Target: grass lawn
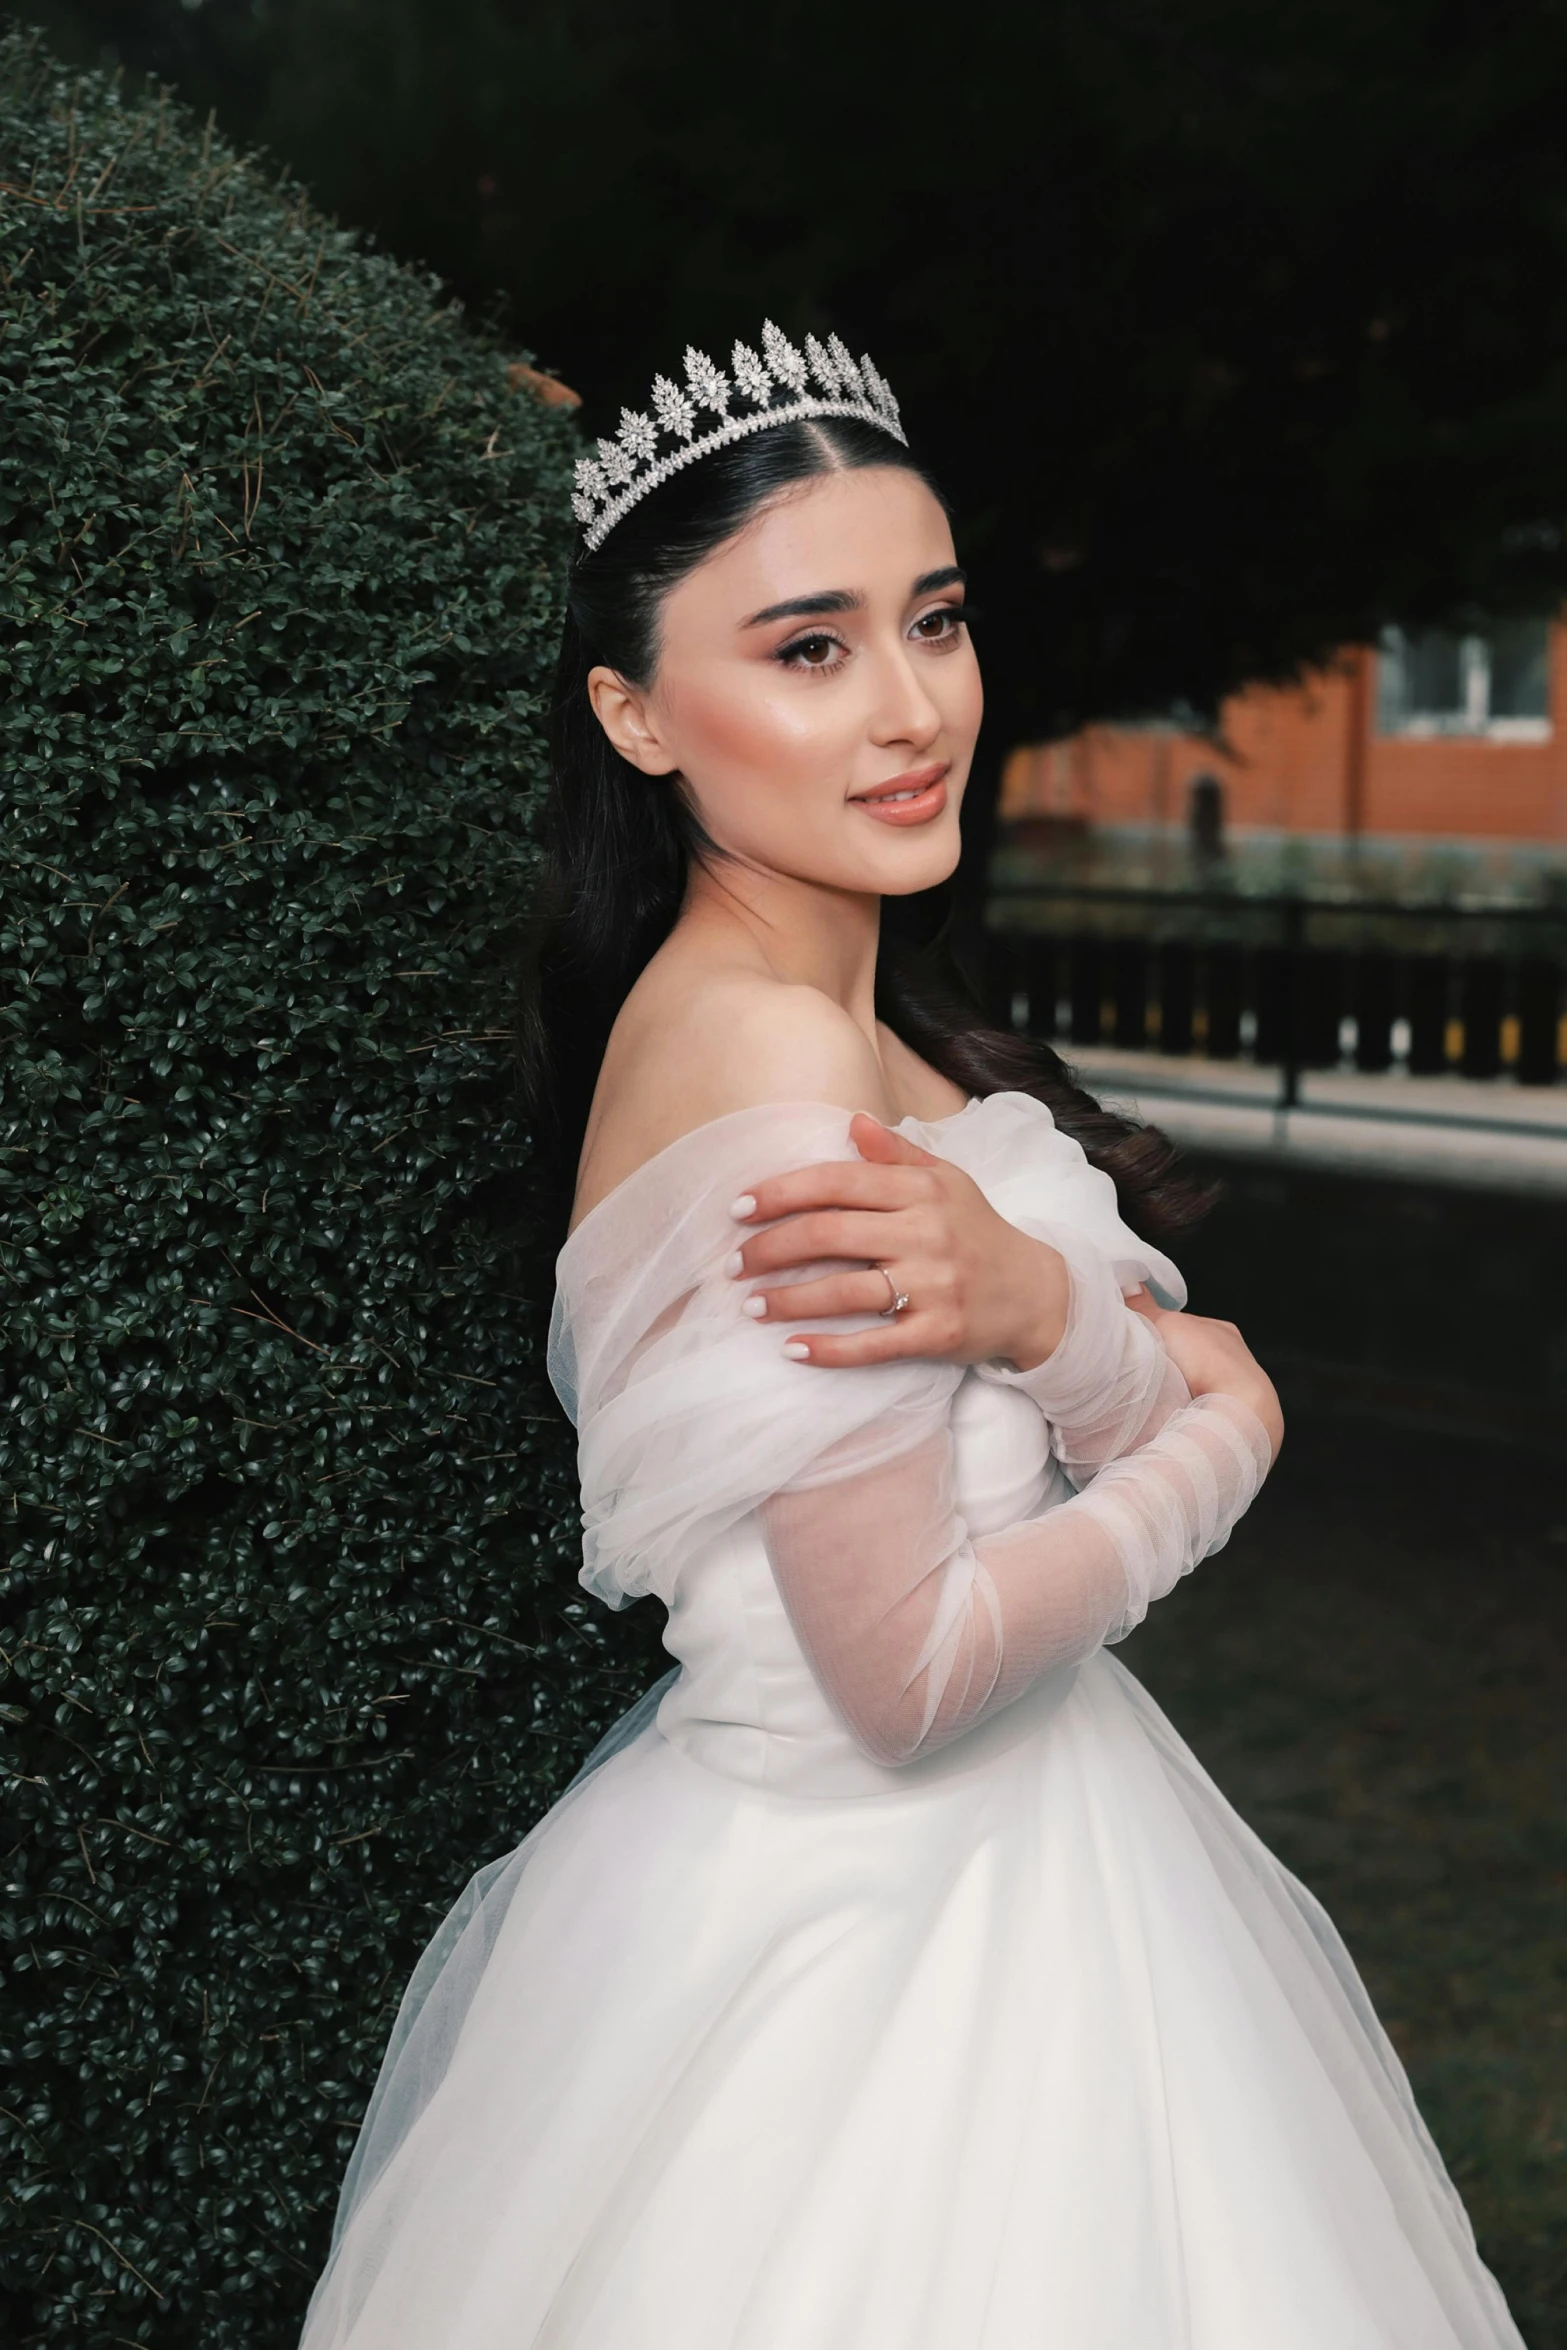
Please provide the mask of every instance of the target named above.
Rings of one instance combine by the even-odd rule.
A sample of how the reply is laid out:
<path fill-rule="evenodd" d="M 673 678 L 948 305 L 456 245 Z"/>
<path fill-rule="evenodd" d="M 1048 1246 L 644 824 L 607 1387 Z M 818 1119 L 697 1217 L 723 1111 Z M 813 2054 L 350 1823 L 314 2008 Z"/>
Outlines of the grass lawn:
<path fill-rule="evenodd" d="M 1537 1457 L 1397 1429 L 1297 1416 L 1275 1476 L 1229 1548 L 1162 1604 L 1122 1651 L 1241 1812 L 1329 1907 L 1364 1975 L 1531 2350 L 1567 2350 L 1567 1472 Z"/>

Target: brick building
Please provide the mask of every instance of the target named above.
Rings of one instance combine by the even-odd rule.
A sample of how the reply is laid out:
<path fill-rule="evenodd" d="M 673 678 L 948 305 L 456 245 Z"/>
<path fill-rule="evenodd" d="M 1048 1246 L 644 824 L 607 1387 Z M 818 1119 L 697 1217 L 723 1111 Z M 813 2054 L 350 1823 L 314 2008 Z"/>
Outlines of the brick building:
<path fill-rule="evenodd" d="M 1099 831 L 1206 827 L 1230 834 L 1280 834 L 1431 842 L 1446 840 L 1567 848 L 1567 625 L 1523 618 L 1469 637 L 1391 630 L 1377 649 L 1352 649 L 1293 688 L 1252 687 L 1226 702 L 1214 735 L 1184 730 L 1176 723 L 1091 726 L 1069 740 L 1015 750 L 1005 770 L 1001 815 L 1014 824 L 1042 820 Z"/>

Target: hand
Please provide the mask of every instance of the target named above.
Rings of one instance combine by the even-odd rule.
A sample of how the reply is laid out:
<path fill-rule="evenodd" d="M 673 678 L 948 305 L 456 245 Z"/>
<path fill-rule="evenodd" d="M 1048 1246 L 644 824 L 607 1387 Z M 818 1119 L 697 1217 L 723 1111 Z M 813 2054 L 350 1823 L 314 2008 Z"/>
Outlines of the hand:
<path fill-rule="evenodd" d="M 1159 1307 L 1143 1289 L 1128 1297 L 1128 1305 L 1154 1323 L 1168 1356 L 1182 1375 L 1193 1397 L 1214 1393 L 1229 1395 L 1249 1407 L 1267 1432 L 1275 1460 L 1283 1444 L 1284 1422 L 1276 1390 L 1234 1324 Z"/>
<path fill-rule="evenodd" d="M 753 1291 L 746 1310 L 781 1323 L 880 1312 L 892 1302 L 888 1276 L 911 1301 L 902 1313 L 870 1330 L 845 1335 L 791 1331 L 789 1345 L 807 1349 L 799 1359 L 829 1368 L 913 1357 L 966 1363 L 1002 1359 L 1029 1370 L 1052 1354 L 1065 1331 L 1070 1278 L 1060 1253 L 1022 1233 L 996 1213 L 971 1177 L 861 1113 L 849 1127 L 860 1160 L 812 1166 L 759 1184 L 739 1222 L 773 1224 L 746 1240 L 729 1267 L 737 1280 L 828 1260 L 849 1260 L 846 1266 L 794 1285 Z"/>

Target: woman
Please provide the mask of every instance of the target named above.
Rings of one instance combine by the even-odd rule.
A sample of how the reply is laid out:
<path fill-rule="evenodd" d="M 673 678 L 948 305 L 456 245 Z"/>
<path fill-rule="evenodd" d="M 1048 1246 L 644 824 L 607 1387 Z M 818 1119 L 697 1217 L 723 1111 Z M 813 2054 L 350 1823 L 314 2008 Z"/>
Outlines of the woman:
<path fill-rule="evenodd" d="M 1181 1276 L 1155 1246 L 1194 1206 L 1166 1145 L 1099 1112 L 1053 1059 L 877 967 L 881 907 L 949 877 L 982 696 L 948 524 L 874 368 L 771 329 L 724 374 L 699 354 L 579 470 L 582 536 L 562 657 L 555 776 L 556 930 L 544 969 L 533 1077 L 577 1186 L 560 1272 L 551 1368 L 580 1434 L 586 1585 L 612 1606 L 656 1593 L 677 1666 L 519 1850 L 476 1879 L 414 1978 L 361 2139 L 305 2339 L 312 2350 L 1288 2350 L 1480 2350 L 1519 2342 L 1388 2044 L 1327 1918 L 1242 1825 L 1106 1645 L 1227 1537 L 1283 1438 L 1275 1392 L 1233 1328 L 1183 1314 Z"/>

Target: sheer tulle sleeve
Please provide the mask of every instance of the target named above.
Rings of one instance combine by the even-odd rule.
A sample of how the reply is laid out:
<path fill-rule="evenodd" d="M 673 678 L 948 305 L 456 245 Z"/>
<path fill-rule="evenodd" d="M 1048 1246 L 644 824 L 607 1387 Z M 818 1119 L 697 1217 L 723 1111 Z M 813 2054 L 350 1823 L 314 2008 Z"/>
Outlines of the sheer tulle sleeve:
<path fill-rule="evenodd" d="M 1220 1548 L 1266 1476 L 1272 1447 L 1256 1415 L 1229 1398 L 1207 1397 L 1188 1403 L 1139 1449 L 1100 1468 L 1090 1488 L 1039 1517 L 971 1542 L 954 1504 L 951 1436 L 937 1431 L 873 1470 L 819 1462 L 809 1480 L 770 1498 L 762 1513 L 779 1586 L 817 1677 L 862 1745 L 880 1761 L 900 1764 L 950 1741 L 1023 1693 L 1040 1676 L 1127 1634 L 1198 1560 Z"/>
<path fill-rule="evenodd" d="M 980 1366 L 981 1378 L 1026 1392 L 1051 1426 L 1052 1449 L 1079 1490 L 1107 1463 L 1141 1447 L 1191 1398 L 1183 1378 L 1167 1355 L 1151 1322 L 1125 1305 L 1119 1277 L 1102 1248 L 1079 1231 L 1059 1225 L 1036 1233 L 1064 1256 L 1069 1273 L 1069 1305 L 1065 1332 L 1052 1356 L 1026 1373 L 990 1365 Z"/>
<path fill-rule="evenodd" d="M 763 1329 L 740 1311 L 745 1290 L 722 1270 L 737 1237 L 728 1203 L 762 1178 L 800 1166 L 854 1157 L 847 1113 L 807 1103 L 750 1109 L 706 1125 L 658 1155 L 586 1217 L 560 1255 L 550 1347 L 550 1377 L 577 1427 L 583 1515 L 583 1584 L 614 1608 L 648 1593 L 670 1602 L 682 1564 L 829 1452 L 846 1474 L 874 1470 L 943 1430 L 961 1372 L 948 1364 L 909 1362 L 825 1374 L 784 1358 L 780 1329 Z"/>
<path fill-rule="evenodd" d="M 650 1591 L 671 1602 L 682 1566 L 751 1511 L 760 1511 L 780 1590 L 819 1680 L 863 1744 L 881 1759 L 904 1760 L 963 1732 L 1048 1670 L 1128 1631 L 1154 1599 L 1223 1539 L 1258 1487 L 1270 1454 L 1264 1432 L 1239 1406 L 1174 1396 L 1153 1329 L 1123 1306 L 1120 1290 L 1143 1280 L 1179 1297 L 1179 1275 L 1119 1224 L 1111 1188 L 1033 1102 L 995 1096 L 926 1134 L 980 1181 L 1002 1213 L 1064 1249 L 1073 1265 L 1073 1306 L 1062 1348 L 1024 1383 L 1051 1424 L 1079 1495 L 1042 1515 L 972 1544 L 955 1509 L 951 1413 L 962 1370 L 919 1360 L 828 1372 L 784 1358 L 781 1331 L 742 1314 L 743 1288 L 721 1271 L 735 1240 L 728 1202 L 769 1173 L 851 1155 L 846 1114 L 810 1104 L 748 1110 L 703 1128 L 661 1154 L 587 1217 L 561 1256 L 551 1376 L 578 1425 L 586 1586 L 615 1606 Z"/>
<path fill-rule="evenodd" d="M 981 1378 L 1024 1390 L 1050 1423 L 1053 1449 L 1075 1486 L 1081 1487 L 1107 1462 L 1147 1441 L 1190 1397 L 1149 1321 L 1125 1308 L 1124 1293 L 1143 1285 L 1165 1306 L 1184 1306 L 1186 1286 L 1175 1264 L 1132 1234 L 1120 1217 L 1114 1186 L 1102 1171 L 1090 1167 L 1078 1145 L 1056 1132 L 1048 1112 L 1029 1096 L 989 1096 L 972 1114 L 934 1128 L 910 1127 L 914 1135 L 969 1172 L 1001 1215 L 1066 1257 L 1071 1279 L 1068 1321 L 1062 1341 L 1047 1362 L 1028 1373 L 981 1365 Z"/>

